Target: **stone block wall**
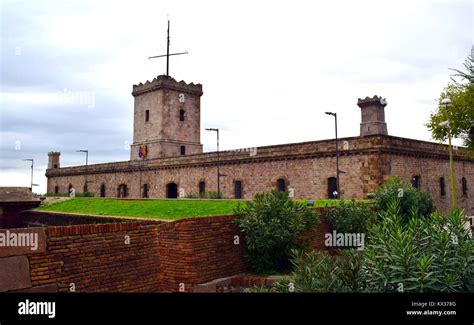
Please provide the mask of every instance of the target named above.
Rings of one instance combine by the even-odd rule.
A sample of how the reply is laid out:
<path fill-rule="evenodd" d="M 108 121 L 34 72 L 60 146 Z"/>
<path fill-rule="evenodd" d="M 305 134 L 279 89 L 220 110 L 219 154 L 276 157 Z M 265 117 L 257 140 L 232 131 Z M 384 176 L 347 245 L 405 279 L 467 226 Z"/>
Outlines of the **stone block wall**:
<path fill-rule="evenodd" d="M 243 188 L 243 199 L 252 199 L 256 193 L 269 191 L 276 188 L 277 179 L 282 178 L 287 181 L 287 186 L 293 189 L 295 197 L 310 199 L 327 198 L 328 190 L 328 177 L 336 177 L 335 168 L 336 160 L 334 140 L 319 141 L 254 148 L 250 151 L 225 151 L 220 153 L 221 173 L 228 175 L 221 178 L 221 191 L 226 198 L 235 198 L 234 187 L 235 181 L 241 181 Z M 449 185 L 447 146 L 439 144 L 390 136 L 378 135 L 340 139 L 340 168 L 344 173 L 340 174 L 341 195 L 347 199 L 364 199 L 389 177 L 398 176 L 408 181 L 419 172 L 422 182 L 422 189 L 437 194 L 439 186 L 432 176 L 425 175 L 422 171 L 444 172 L 447 185 Z M 143 185 L 148 184 L 150 198 L 166 198 L 166 184 L 173 183 L 186 194 L 199 192 L 199 182 L 204 181 L 206 185 L 206 191 L 217 191 L 216 168 L 217 154 L 213 152 L 169 158 L 90 165 L 87 170 L 82 166 L 47 170 L 49 194 L 54 192 L 55 185 L 59 187 L 59 192 L 66 192 L 70 183 L 81 193 L 87 175 L 89 190 L 99 197 L 101 184 L 105 184 L 107 197 L 117 197 L 119 184 L 126 184 L 130 198 L 141 198 Z M 474 186 L 474 160 L 464 157 L 460 153 L 456 153 L 455 158 L 457 180 L 458 186 L 462 178 L 466 178 L 468 187 Z M 470 192 L 463 196 L 459 187 L 458 198 L 460 206 L 466 209 L 468 214 L 474 214 L 474 208 L 469 204 Z M 449 207 L 449 198 L 439 198 L 433 195 L 439 209 L 445 212 Z M 427 183 L 423 181 L 426 177 L 433 179 Z"/>

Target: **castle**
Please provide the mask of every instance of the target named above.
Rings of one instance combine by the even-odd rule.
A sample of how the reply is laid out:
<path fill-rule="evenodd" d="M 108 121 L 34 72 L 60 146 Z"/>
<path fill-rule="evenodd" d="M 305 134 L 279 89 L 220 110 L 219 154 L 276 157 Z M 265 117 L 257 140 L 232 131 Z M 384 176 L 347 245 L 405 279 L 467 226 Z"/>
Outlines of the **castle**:
<path fill-rule="evenodd" d="M 202 85 L 177 81 L 168 76 L 161 75 L 151 81 L 133 86 L 134 106 L 134 130 L 129 161 L 60 168 L 60 152 L 50 152 L 47 172 L 47 193 L 67 193 L 73 188 L 78 192 L 90 192 L 99 197 L 142 198 L 181 198 L 191 194 L 203 195 L 209 191 L 216 191 L 219 182 L 221 192 L 225 198 L 250 199 L 257 193 L 276 189 L 290 192 L 293 197 L 310 199 L 334 198 L 336 188 L 336 139 L 259 147 L 252 150 L 236 150 L 204 153 L 200 138 L 200 98 L 203 94 Z M 431 194 L 439 211 L 446 211 L 450 208 L 451 196 L 448 149 L 446 145 L 392 136 L 388 135 L 384 111 L 387 104 L 383 98 L 376 96 L 357 100 L 361 113 L 360 136 L 338 139 L 340 180 L 340 197 L 348 199 L 365 199 L 386 179 L 396 176 Z M 457 150 L 454 155 L 455 178 L 458 206 L 464 208 L 468 214 L 474 215 L 474 201 L 468 185 L 474 184 L 474 160 L 463 155 Z M 219 178 L 216 171 L 219 167 Z"/>

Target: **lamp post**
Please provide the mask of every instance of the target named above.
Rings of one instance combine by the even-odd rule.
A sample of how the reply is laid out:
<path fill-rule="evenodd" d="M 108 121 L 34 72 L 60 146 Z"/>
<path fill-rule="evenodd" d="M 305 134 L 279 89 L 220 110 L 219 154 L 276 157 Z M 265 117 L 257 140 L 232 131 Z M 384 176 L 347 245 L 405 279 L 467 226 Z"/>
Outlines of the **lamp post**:
<path fill-rule="evenodd" d="M 38 184 L 33 184 L 33 177 L 34 163 L 34 159 L 23 159 L 23 161 L 30 161 L 31 163 L 31 174 L 30 189 L 32 193 L 33 186 L 35 186 Z"/>
<path fill-rule="evenodd" d="M 84 192 L 88 191 L 88 187 L 87 183 L 88 183 L 87 179 L 88 165 L 88 150 L 78 150 L 75 152 L 82 152 L 86 154 L 86 165 L 85 182 L 85 187 Z"/>
<path fill-rule="evenodd" d="M 339 167 L 339 157 L 338 142 L 337 123 L 337 113 L 333 112 L 325 112 L 325 114 L 329 115 L 334 116 L 335 120 L 335 127 L 336 147 L 336 187 L 337 197 L 339 200 L 340 196 L 340 189 L 339 176 L 340 172 Z"/>
<path fill-rule="evenodd" d="M 219 197 L 220 195 L 220 175 L 221 177 L 220 170 L 220 165 L 219 146 L 219 128 L 207 128 L 204 130 L 209 131 L 213 131 L 217 133 L 217 193 Z"/>
<path fill-rule="evenodd" d="M 452 196 L 451 194 L 452 202 L 452 207 L 454 210 L 457 206 L 457 201 L 455 185 L 455 175 L 454 171 L 453 152 L 452 144 L 451 139 L 451 129 L 449 120 L 444 121 L 438 124 L 443 127 L 447 127 L 448 131 L 448 142 L 449 154 L 450 168 L 451 188 Z M 448 107 L 452 105 L 452 101 L 448 98 L 446 98 L 441 101 L 441 106 L 442 104 L 445 108 L 446 112 L 448 111 Z"/>

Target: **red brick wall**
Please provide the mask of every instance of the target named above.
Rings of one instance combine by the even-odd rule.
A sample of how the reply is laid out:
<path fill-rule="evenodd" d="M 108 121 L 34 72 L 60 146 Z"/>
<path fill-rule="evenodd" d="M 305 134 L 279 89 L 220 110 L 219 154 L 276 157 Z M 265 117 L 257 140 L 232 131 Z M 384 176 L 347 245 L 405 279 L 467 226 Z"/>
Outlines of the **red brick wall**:
<path fill-rule="evenodd" d="M 325 233 L 332 233 L 332 227 L 329 221 L 326 216 L 325 212 L 326 208 L 315 208 L 314 210 L 320 214 L 319 224 L 314 228 L 309 231 L 304 237 L 308 239 L 308 243 L 310 248 L 316 250 L 326 250 L 329 248 L 325 244 Z"/>
<path fill-rule="evenodd" d="M 146 222 L 131 222 L 50 227 L 46 227 L 47 243 L 47 252 L 28 255 L 30 265 L 32 286 L 36 286 L 57 283 L 59 292 L 68 292 L 71 282 L 75 285 L 76 292 L 154 292 L 159 291 L 157 276 L 159 269 L 159 259 L 157 223 L 145 221 Z M 125 246 L 125 236 L 129 236 L 130 244 Z"/>
<path fill-rule="evenodd" d="M 215 217 L 193 218 L 160 224 L 152 221 L 126 222 L 49 227 L 46 228 L 46 252 L 28 255 L 31 273 L 31 283 L 33 287 L 57 284 L 59 292 L 69 292 L 71 282 L 75 285 L 76 292 L 173 292 L 181 291 L 192 292 L 195 284 L 203 283 L 214 279 L 242 273 L 246 271 L 243 255 L 245 248 L 245 241 L 235 224 L 235 216 L 219 216 Z M 315 230 L 307 233 L 313 249 L 324 249 L 324 234 L 330 231 L 330 226 L 322 213 L 321 222 Z M 131 244 L 125 245 L 125 236 L 129 236 Z M 239 236 L 239 244 L 234 244 L 235 236 Z"/>
<path fill-rule="evenodd" d="M 219 216 L 214 217 L 185 219 L 160 225 L 159 236 L 160 274 L 160 283 L 162 291 L 181 291 L 192 292 L 194 284 L 202 283 L 214 279 L 245 272 L 245 264 L 243 258 L 244 247 L 245 243 L 234 222 L 236 216 Z M 234 245 L 234 236 L 239 236 L 240 244 Z"/>

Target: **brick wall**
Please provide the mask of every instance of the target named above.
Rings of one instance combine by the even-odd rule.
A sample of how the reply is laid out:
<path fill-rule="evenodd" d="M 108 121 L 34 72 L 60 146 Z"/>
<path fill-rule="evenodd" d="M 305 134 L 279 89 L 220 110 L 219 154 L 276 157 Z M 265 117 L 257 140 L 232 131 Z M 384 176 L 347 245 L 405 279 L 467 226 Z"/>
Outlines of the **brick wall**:
<path fill-rule="evenodd" d="M 185 219 L 161 225 L 159 232 L 159 254 L 161 259 L 160 280 L 162 291 L 180 291 L 192 292 L 194 284 L 202 283 L 217 278 L 245 272 L 245 264 L 243 259 L 244 241 L 235 224 L 235 216 L 219 216 L 215 217 Z M 234 244 L 234 236 L 239 236 L 240 244 Z"/>
<path fill-rule="evenodd" d="M 38 286 L 57 283 L 59 292 L 68 292 L 73 282 L 76 292 L 155 292 L 159 291 L 157 276 L 159 269 L 159 257 L 157 243 L 157 223 L 145 221 L 146 222 L 129 222 L 50 227 L 46 227 L 47 243 L 47 252 L 28 255 L 31 273 L 31 282 L 33 286 Z M 125 244 L 126 235 L 130 237 L 130 244 Z"/>
<path fill-rule="evenodd" d="M 193 218 L 164 223 L 149 221 L 117 222 L 94 224 L 59 226 L 52 226 L 44 228 L 23 228 L 37 230 L 43 232 L 41 249 L 35 253 L 13 250 L 14 253 L 0 254 L 0 266 L 13 267 L 21 266 L 21 271 L 0 278 L 0 291 L 10 291 L 22 289 L 44 292 L 69 292 L 73 283 L 76 292 L 193 292 L 195 285 L 215 279 L 242 273 L 246 271 L 243 255 L 245 248 L 245 240 L 235 224 L 235 216 L 217 216 L 215 217 Z M 331 231 L 330 226 L 324 215 L 324 209 L 317 209 L 322 215 L 320 224 L 304 236 L 310 239 L 312 249 L 324 249 L 324 234 Z M 12 287 L 7 284 L 13 281 L 19 285 Z M 126 236 L 130 239 L 130 244 L 125 244 Z"/>

